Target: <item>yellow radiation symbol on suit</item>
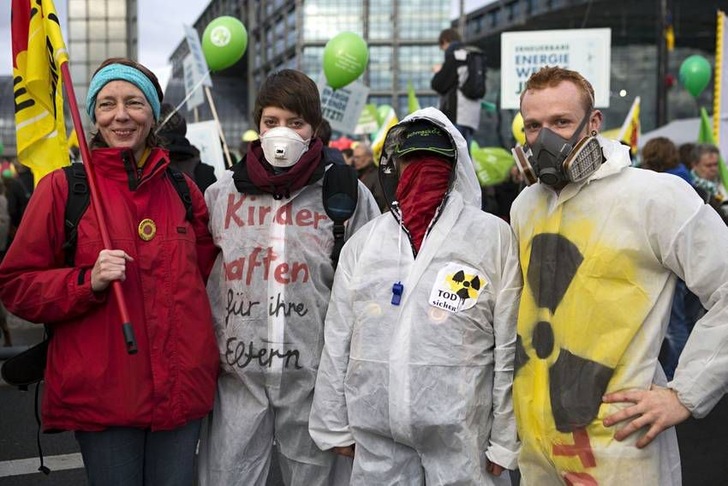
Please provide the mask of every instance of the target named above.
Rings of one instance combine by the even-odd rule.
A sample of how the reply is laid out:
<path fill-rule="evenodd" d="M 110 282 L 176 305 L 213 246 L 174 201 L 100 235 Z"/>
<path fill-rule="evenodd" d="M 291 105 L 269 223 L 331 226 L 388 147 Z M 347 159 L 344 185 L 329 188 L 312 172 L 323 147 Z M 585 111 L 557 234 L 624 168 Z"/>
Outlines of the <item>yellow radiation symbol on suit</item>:
<path fill-rule="evenodd" d="M 476 274 L 466 274 L 464 271 L 460 270 L 452 275 L 448 276 L 447 281 L 452 291 L 456 293 L 461 299 L 474 299 L 478 297 L 481 286 L 480 277 Z"/>
<path fill-rule="evenodd" d="M 139 223 L 138 229 L 138 233 L 141 239 L 145 241 L 149 241 L 153 239 L 156 235 L 157 229 L 156 225 L 152 219 L 146 218 Z"/>
<path fill-rule="evenodd" d="M 476 303 L 480 294 L 487 283 L 483 276 L 479 274 L 477 270 L 460 264 L 450 263 L 439 271 L 430 294 L 429 302 L 431 306 L 451 312 L 459 312 L 473 307 Z"/>

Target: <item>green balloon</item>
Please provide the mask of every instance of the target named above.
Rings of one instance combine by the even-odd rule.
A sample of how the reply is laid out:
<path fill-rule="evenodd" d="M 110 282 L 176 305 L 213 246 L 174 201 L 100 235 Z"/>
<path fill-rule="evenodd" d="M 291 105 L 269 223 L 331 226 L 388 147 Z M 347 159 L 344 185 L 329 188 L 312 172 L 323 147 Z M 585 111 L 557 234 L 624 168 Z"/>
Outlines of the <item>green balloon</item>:
<path fill-rule="evenodd" d="M 365 71 L 368 61 L 368 47 L 366 43 L 358 34 L 351 32 L 342 32 L 329 40 L 324 49 L 323 62 L 323 69 L 328 83 L 332 88 L 337 89 L 341 88 L 349 84 L 358 78 Z"/>
<path fill-rule="evenodd" d="M 227 68 L 233 65 L 242 58 L 247 47 L 248 39 L 248 35 L 245 27 L 241 21 L 231 16 L 222 16 L 214 19 L 208 24 L 203 33 L 202 40 L 202 49 L 209 69 L 214 72 Z"/>
<path fill-rule="evenodd" d="M 470 148 L 471 156 L 479 182 L 481 186 L 490 186 L 501 183 L 508 179 L 511 168 L 515 162 L 510 152 L 500 147 L 479 147 L 475 141 Z"/>
<path fill-rule="evenodd" d="M 691 55 L 682 62 L 679 72 L 679 79 L 681 83 L 688 91 L 691 95 L 695 97 L 699 96 L 708 85 L 711 79 L 712 69 L 708 60 L 699 55 Z"/>

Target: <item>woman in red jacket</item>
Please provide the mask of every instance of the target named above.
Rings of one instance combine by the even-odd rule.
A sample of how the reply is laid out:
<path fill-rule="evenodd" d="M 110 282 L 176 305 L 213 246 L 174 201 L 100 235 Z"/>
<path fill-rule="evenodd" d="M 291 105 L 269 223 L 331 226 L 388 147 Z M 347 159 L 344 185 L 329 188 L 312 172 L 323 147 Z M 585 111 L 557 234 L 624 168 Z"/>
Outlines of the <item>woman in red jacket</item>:
<path fill-rule="evenodd" d="M 78 236 L 73 267 L 64 264 L 64 213 L 70 185 L 61 169 L 40 180 L 14 241 L 0 267 L 0 297 L 12 313 L 30 321 L 48 324 L 52 332 L 46 369 L 42 410 L 44 431 L 73 430 L 79 442 L 90 484 L 127 484 L 168 485 L 192 484 L 194 456 L 201 420 L 212 408 L 218 365 L 218 356 L 205 284 L 217 252 L 207 227 L 208 214 L 202 194 L 188 178 L 193 217 L 186 217 L 186 209 L 166 169 L 169 163 L 168 151 L 160 148 L 154 132 L 163 95 L 156 77 L 145 67 L 129 59 L 115 58 L 103 62 L 90 81 L 86 109 L 97 130 L 90 143 L 96 180 L 113 249 L 103 248 L 92 200 L 77 226 Z M 128 354 L 123 337 L 117 301 L 111 290 L 111 283 L 120 280 L 138 346 L 137 354 Z"/>

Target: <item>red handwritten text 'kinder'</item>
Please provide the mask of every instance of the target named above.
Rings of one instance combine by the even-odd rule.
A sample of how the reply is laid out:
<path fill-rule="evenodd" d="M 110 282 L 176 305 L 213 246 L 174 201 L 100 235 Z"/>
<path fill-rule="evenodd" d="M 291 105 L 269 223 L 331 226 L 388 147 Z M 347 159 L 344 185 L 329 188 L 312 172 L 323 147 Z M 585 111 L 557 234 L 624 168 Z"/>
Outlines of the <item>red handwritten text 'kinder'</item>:
<path fill-rule="evenodd" d="M 227 230 L 232 224 L 239 227 L 248 226 L 260 226 L 274 224 L 282 225 L 311 226 L 316 229 L 320 227 L 320 222 L 328 219 L 327 214 L 305 209 L 301 209 L 293 212 L 292 203 L 288 203 L 275 210 L 269 205 L 257 205 L 255 196 L 250 196 L 243 194 L 229 194 L 224 226 Z"/>

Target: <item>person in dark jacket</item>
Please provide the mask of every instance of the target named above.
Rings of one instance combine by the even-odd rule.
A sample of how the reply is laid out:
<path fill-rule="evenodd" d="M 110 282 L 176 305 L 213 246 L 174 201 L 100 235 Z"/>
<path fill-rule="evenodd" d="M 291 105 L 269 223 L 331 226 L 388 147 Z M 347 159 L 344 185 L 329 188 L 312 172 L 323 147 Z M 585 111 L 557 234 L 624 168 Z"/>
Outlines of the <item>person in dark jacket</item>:
<path fill-rule="evenodd" d="M 353 166 L 357 171 L 359 179 L 371 192 L 377 202 L 379 209 L 383 212 L 388 210 L 387 202 L 383 192 L 381 184 L 379 180 L 379 170 L 373 159 L 373 151 L 370 145 L 364 143 L 360 143 L 353 149 Z"/>
<path fill-rule="evenodd" d="M 193 179 L 203 193 L 216 179 L 213 167 L 200 161 L 200 151 L 186 139 L 187 126 L 185 118 L 170 104 L 164 102 L 161 106 L 160 119 L 166 121 L 159 129 L 157 133 L 163 139 L 163 143 L 169 152 L 171 165 L 175 167 Z"/>
<path fill-rule="evenodd" d="M 439 36 L 439 48 L 445 52 L 444 63 L 434 67 L 435 73 L 431 81 L 431 88 L 440 95 L 440 109 L 456 127 L 466 140 L 468 149 L 480 122 L 480 109 L 481 100 L 468 99 L 458 88 L 467 77 L 467 52 L 459 34 L 455 29 L 444 29 Z"/>
<path fill-rule="evenodd" d="M 85 107 L 97 130 L 90 140 L 91 162 L 103 207 L 93 198 L 77 225 L 78 237 L 73 266 L 66 265 L 62 246 L 65 240 L 64 212 L 69 189 L 64 170 L 56 170 L 41 180 L 28 207 L 13 244 L 0 265 L 0 298 L 11 313 L 29 321 L 48 324 L 52 332 L 48 350 L 42 409 L 44 431 L 75 431 L 90 485 L 169 485 L 192 484 L 196 446 L 202 419 L 211 411 L 219 363 L 205 283 L 218 253 L 208 230 L 208 214 L 202 194 L 188 178 L 192 210 L 191 221 L 166 169 L 170 163 L 153 130 L 159 118 L 162 91 L 154 74 L 141 64 L 121 57 L 104 61 L 91 79 Z M 136 354 L 125 345 L 118 293 L 111 293 L 114 282 L 120 283 L 120 292 L 128 303 L 129 320 L 136 339 Z M 95 211 L 104 213 L 111 246 L 105 249 Z"/>

